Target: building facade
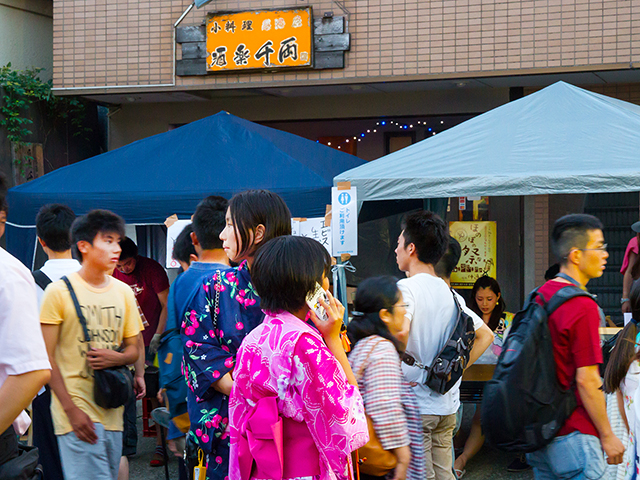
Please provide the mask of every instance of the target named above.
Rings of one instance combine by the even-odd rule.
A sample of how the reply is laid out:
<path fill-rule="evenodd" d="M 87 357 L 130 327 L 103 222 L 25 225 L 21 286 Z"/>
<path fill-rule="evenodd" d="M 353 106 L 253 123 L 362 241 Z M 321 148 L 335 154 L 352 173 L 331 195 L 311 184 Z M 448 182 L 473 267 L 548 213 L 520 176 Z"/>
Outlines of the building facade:
<path fill-rule="evenodd" d="M 441 0 L 310 0 L 212 1 L 197 9 L 189 0 L 53 0 L 53 78 L 55 94 L 82 96 L 109 106 L 109 148 L 115 148 L 223 110 L 238 116 L 304 136 L 371 160 L 442 131 L 465 120 L 560 80 L 631 102 L 640 103 L 640 0 Z M 213 29 L 212 20 L 230 13 L 308 8 L 312 11 L 312 66 L 301 68 L 265 68 L 249 71 L 207 69 L 214 61 L 208 39 Z M 504 229 L 513 245 L 498 255 L 498 276 L 511 295 L 521 300 L 524 289 L 539 283 L 550 261 L 548 242 L 549 225 L 566 204 L 545 196 L 526 199 L 494 199 L 491 217 L 510 226 Z M 239 23 L 232 33 L 238 36 L 238 46 L 246 39 Z M 568 205 L 583 206 L 578 199 Z M 231 48 L 225 61 L 231 63 Z"/>

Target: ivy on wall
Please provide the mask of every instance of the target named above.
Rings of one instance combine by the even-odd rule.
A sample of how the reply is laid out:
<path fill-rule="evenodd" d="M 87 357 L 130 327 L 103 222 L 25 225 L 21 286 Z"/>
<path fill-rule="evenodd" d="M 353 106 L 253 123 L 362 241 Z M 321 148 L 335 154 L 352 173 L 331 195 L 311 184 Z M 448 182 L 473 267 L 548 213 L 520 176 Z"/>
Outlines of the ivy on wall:
<path fill-rule="evenodd" d="M 6 127 L 7 139 L 11 142 L 16 153 L 27 151 L 31 143 L 28 139 L 33 133 L 31 129 L 35 121 L 31 116 L 33 111 L 30 107 L 35 104 L 41 107 L 42 136 L 41 143 L 45 146 L 50 133 L 61 123 L 69 120 L 73 136 L 84 136 L 88 141 L 87 135 L 92 130 L 84 126 L 86 112 L 84 103 L 78 98 L 57 97 L 52 92 L 52 82 L 43 82 L 38 75 L 44 69 L 38 68 L 23 70 L 13 70 L 10 63 L 0 68 L 0 127 Z M 14 159 L 14 166 L 23 178 L 27 167 L 34 159 L 29 155 L 16 155 Z"/>

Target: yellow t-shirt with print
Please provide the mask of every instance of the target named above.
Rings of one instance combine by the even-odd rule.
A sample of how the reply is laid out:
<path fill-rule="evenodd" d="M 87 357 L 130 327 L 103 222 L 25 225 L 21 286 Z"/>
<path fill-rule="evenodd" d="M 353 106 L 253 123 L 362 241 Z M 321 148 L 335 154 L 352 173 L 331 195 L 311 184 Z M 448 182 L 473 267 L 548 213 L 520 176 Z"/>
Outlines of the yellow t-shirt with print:
<path fill-rule="evenodd" d="M 50 284 L 46 289 L 43 297 L 40 318 L 42 324 L 61 325 L 55 355 L 55 360 L 62 376 L 67 390 L 75 405 L 88 415 L 94 423 L 101 423 L 107 431 L 123 431 L 123 407 L 112 409 L 101 408 L 94 401 L 94 386 L 93 373 L 86 360 L 88 346 L 69 291 L 63 279 Z M 143 329 L 134 294 L 130 287 L 117 279 L 109 277 L 109 284 L 103 288 L 95 288 L 87 283 L 76 273 L 71 273 L 68 277 L 76 293 L 80 305 L 87 322 L 87 326 L 91 339 L 91 347 L 95 349 L 118 349 L 125 338 L 135 337 Z M 73 430 L 58 398 L 53 393 L 51 407 L 55 435 L 65 435 Z"/>

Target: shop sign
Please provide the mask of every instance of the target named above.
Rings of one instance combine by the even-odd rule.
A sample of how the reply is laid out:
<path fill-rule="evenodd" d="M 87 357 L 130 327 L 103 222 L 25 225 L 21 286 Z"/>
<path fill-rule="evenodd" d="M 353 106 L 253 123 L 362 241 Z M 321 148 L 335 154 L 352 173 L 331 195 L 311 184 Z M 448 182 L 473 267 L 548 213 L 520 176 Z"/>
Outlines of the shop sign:
<path fill-rule="evenodd" d="M 457 288 L 470 289 L 479 277 L 486 275 L 496 278 L 497 227 L 496 222 L 484 221 L 465 221 L 463 222 L 449 222 L 450 235 L 460 243 L 462 251 L 460 261 L 451 274 L 451 287 Z"/>
<path fill-rule="evenodd" d="M 313 23 L 311 7 L 302 9 L 268 10 L 227 13 L 213 13 L 208 16 L 206 30 L 207 68 L 209 72 L 265 69 L 293 67 L 312 67 Z"/>
<path fill-rule="evenodd" d="M 349 182 L 340 182 L 337 187 L 332 187 L 332 222 L 333 256 L 339 256 L 343 254 L 348 254 L 353 256 L 357 255 L 358 237 L 357 206 L 357 196 L 356 187 L 351 187 Z"/>

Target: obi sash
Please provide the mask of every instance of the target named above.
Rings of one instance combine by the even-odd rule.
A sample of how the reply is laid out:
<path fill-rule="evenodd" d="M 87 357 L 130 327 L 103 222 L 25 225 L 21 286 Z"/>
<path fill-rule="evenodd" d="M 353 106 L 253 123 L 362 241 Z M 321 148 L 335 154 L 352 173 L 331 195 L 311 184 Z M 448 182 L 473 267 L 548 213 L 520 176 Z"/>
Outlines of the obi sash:
<path fill-rule="evenodd" d="M 240 429 L 238 441 L 238 457 L 241 480 L 247 480 L 251 478 L 280 480 L 290 478 L 320 475 L 320 466 L 319 453 L 306 424 L 278 415 L 277 397 L 264 397 L 252 408 L 248 411 L 246 420 Z"/>

